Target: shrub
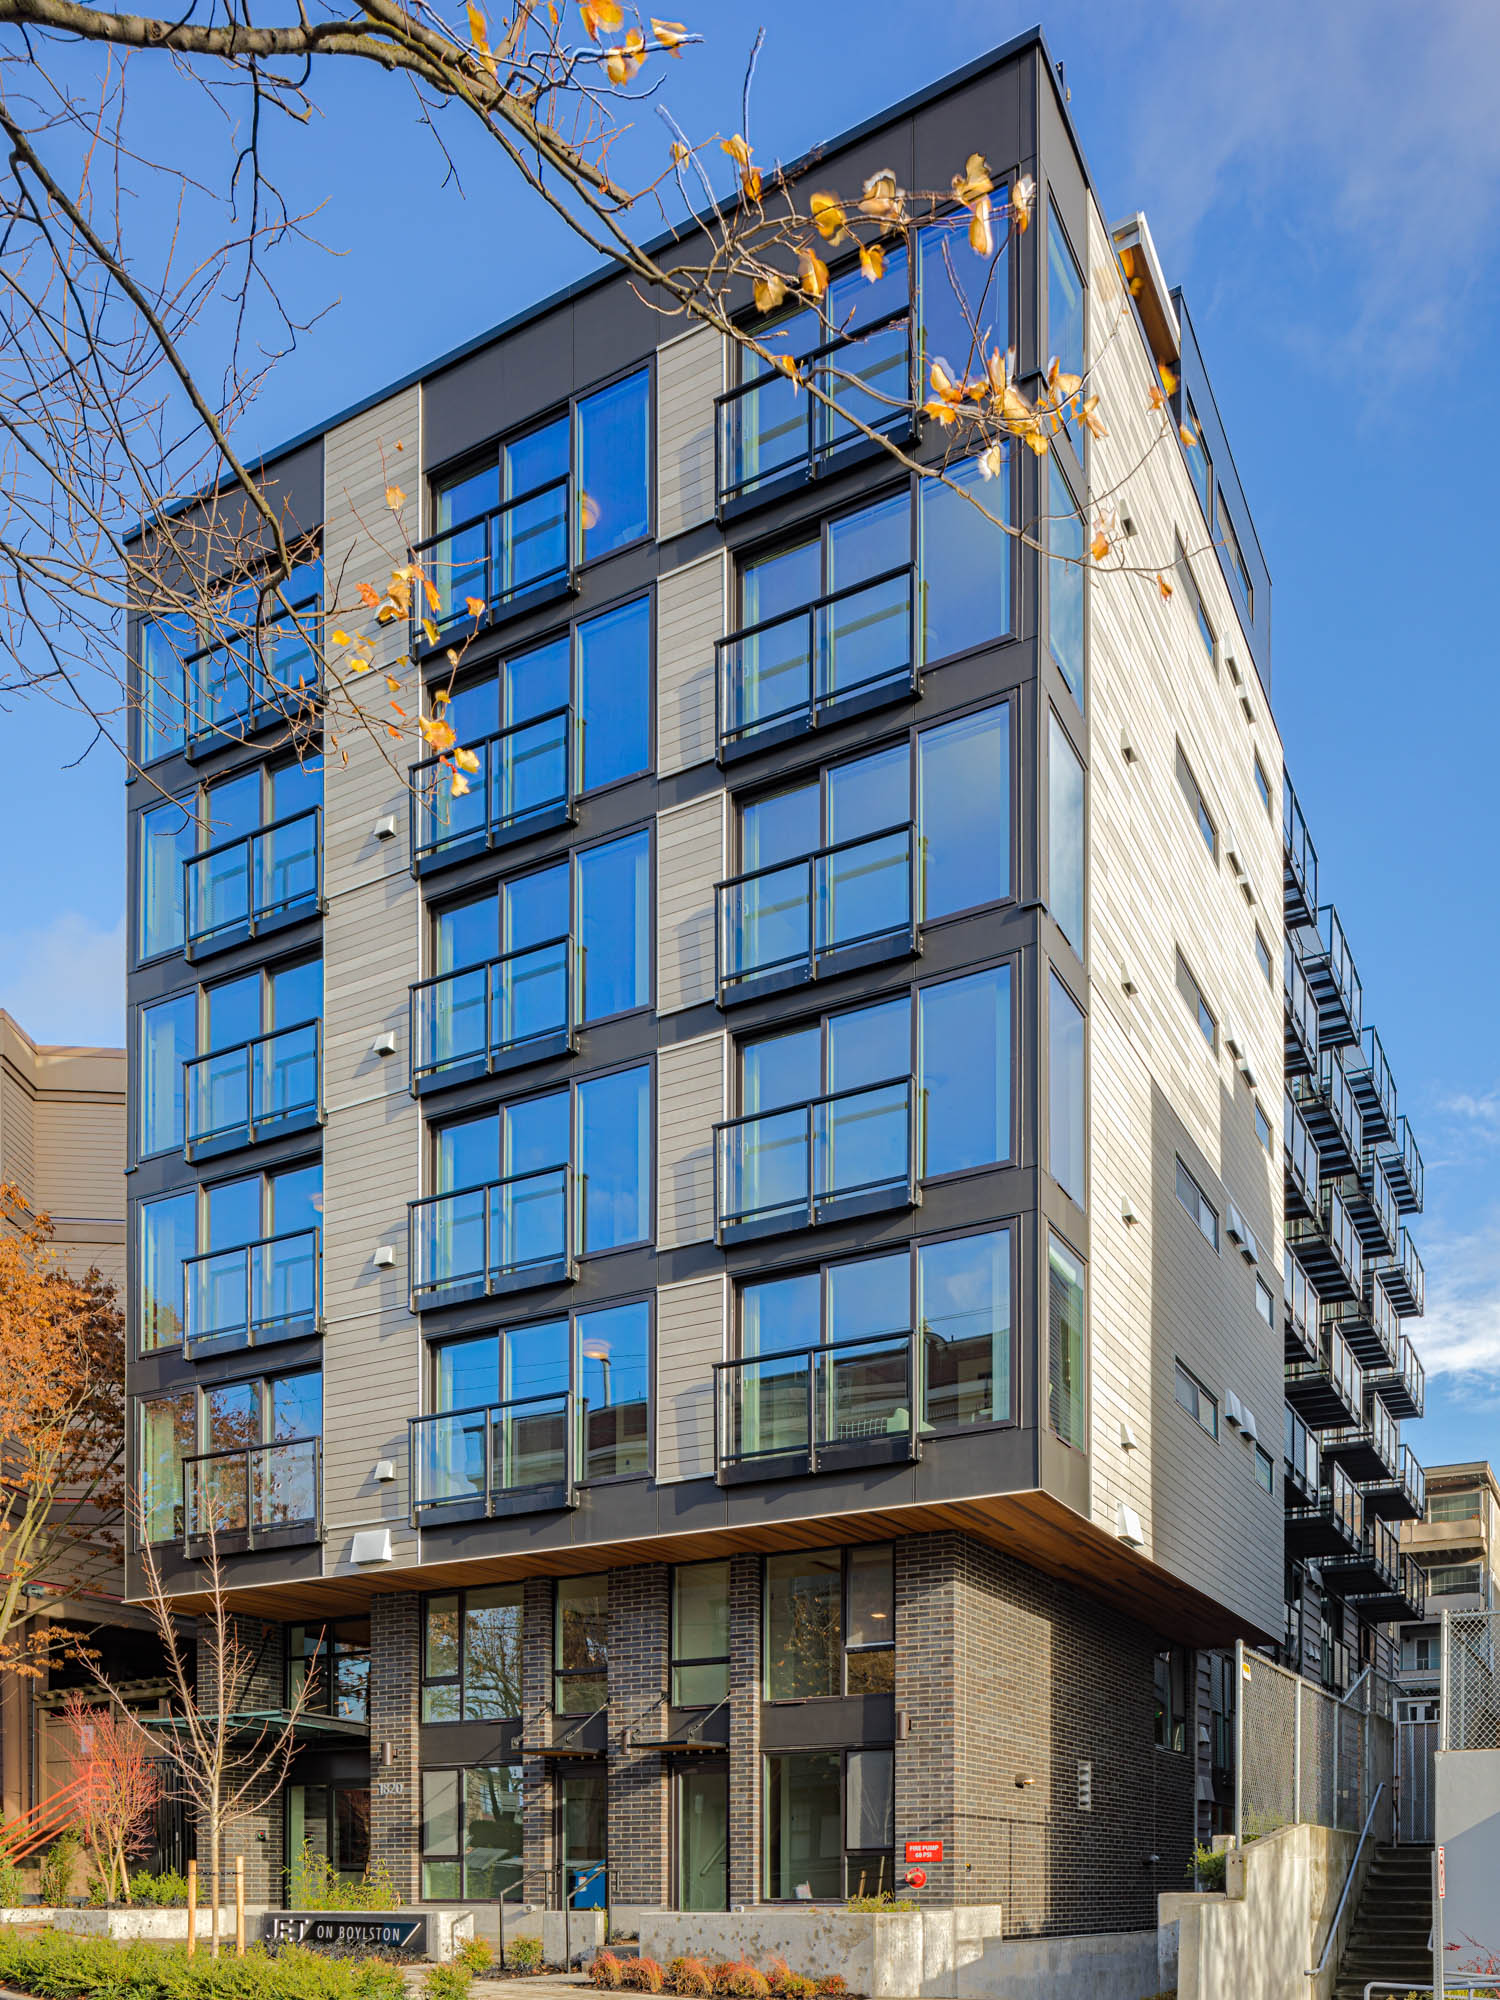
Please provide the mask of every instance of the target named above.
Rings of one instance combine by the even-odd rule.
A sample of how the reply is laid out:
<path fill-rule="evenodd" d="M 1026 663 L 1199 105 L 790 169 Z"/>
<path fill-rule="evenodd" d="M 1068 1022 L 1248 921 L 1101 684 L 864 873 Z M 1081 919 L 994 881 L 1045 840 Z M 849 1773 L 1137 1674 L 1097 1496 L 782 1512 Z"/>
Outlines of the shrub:
<path fill-rule="evenodd" d="M 437 1963 L 428 1967 L 423 1978 L 421 1989 L 423 2000 L 468 2000 L 472 1975 L 468 1968 L 455 1960 L 447 1963 Z"/>
<path fill-rule="evenodd" d="M 42 1904 L 50 1906 L 65 1905 L 72 1893 L 72 1884 L 76 1861 L 82 1847 L 82 1836 L 73 1828 L 64 1831 L 47 1851 L 42 1860 L 39 1871 L 39 1889 Z"/>
<path fill-rule="evenodd" d="M 714 1973 L 714 1993 L 728 2000 L 769 2000 L 771 1988 L 766 1976 L 745 1958 L 716 1966 Z"/>
<path fill-rule="evenodd" d="M 667 1969 L 667 1981 L 672 1992 L 686 2000 L 702 2000 L 713 1992 L 713 1971 L 703 1959 L 692 1956 L 679 1956 L 671 1961 Z"/>
<path fill-rule="evenodd" d="M 1214 1851 L 1211 1847 L 1198 1844 L 1186 1869 L 1187 1876 L 1200 1890 L 1218 1892 L 1225 1888 L 1227 1855 L 1225 1850 Z"/>
<path fill-rule="evenodd" d="M 655 1994 L 662 1993 L 665 1983 L 664 1971 L 659 1962 L 649 1957 L 642 1956 L 624 1960 L 621 1965 L 621 1985 L 627 1990 Z"/>
<path fill-rule="evenodd" d="M 610 1991 L 618 1991 L 622 1984 L 622 1962 L 618 1955 L 608 1950 L 601 1950 L 594 1955 L 591 1967 L 592 1982 L 596 1987 Z"/>
<path fill-rule="evenodd" d="M 516 1973 L 530 1975 L 539 1971 L 543 1963 L 543 1944 L 540 1937 L 529 1935 L 521 1935 L 510 1940 L 506 1947 L 504 1961 L 506 1969 Z"/>

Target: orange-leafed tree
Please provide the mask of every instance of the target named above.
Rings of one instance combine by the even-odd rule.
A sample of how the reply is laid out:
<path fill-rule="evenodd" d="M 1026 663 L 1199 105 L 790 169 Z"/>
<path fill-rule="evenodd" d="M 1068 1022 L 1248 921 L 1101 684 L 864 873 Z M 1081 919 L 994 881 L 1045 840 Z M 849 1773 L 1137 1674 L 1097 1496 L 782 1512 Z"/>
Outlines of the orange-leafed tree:
<path fill-rule="evenodd" d="M 14 1184 L 0 1183 L 0 1669 L 32 1674 L 65 1643 L 55 1628 L 32 1620 L 51 1592 L 110 1584 L 119 1561 L 124 1439 L 123 1324 L 112 1287 L 95 1269 L 77 1278 L 65 1271 L 53 1246 L 50 1221 L 29 1211 Z"/>
<path fill-rule="evenodd" d="M 155 1812 L 161 1793 L 159 1771 L 138 1725 L 111 1703 L 91 1702 L 79 1688 L 66 1696 L 62 1713 L 72 1738 L 73 1772 L 78 1785 L 77 1814 L 100 1874 L 108 1903 L 131 1902 L 129 1872 L 131 1859 L 145 1853 L 151 1845 Z"/>

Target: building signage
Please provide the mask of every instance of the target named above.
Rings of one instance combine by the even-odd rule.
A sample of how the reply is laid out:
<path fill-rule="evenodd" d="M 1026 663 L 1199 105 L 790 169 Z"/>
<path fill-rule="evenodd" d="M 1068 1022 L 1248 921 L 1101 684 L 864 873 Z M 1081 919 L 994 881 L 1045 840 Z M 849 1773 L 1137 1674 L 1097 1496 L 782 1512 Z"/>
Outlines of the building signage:
<path fill-rule="evenodd" d="M 905 1859 L 908 1864 L 924 1864 L 941 1863 L 943 1859 L 943 1842 L 939 1840 L 917 1840 L 905 1842 Z"/>
<path fill-rule="evenodd" d="M 427 1920 L 424 1916 L 399 1913 L 374 1914 L 271 1912 L 263 1918 L 263 1936 L 267 1942 L 302 1944 L 313 1948 L 346 1947 L 401 1950 L 425 1956 L 427 1949 Z"/>

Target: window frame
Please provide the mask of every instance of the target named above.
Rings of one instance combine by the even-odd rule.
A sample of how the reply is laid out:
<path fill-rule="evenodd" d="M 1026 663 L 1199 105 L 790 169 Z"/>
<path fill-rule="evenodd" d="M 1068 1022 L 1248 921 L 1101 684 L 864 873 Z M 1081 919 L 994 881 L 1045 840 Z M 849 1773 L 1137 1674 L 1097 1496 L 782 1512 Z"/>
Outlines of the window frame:
<path fill-rule="evenodd" d="M 508 1716 L 471 1716 L 466 1712 L 468 1691 L 467 1660 L 467 1601 L 471 1587 L 457 1586 L 450 1590 L 422 1593 L 418 1647 L 417 1703 L 420 1728 L 462 1728 L 477 1725 L 501 1728 L 523 1720 L 524 1699 L 520 1699 L 516 1714 Z M 431 1606 L 444 1597 L 456 1600 L 457 1637 L 456 1642 L 457 1669 L 453 1675 L 429 1675 L 427 1668 L 427 1623 Z M 454 1688 L 458 1698 L 458 1715 L 448 1719 L 427 1716 L 426 1691 L 430 1688 Z M 524 1661 L 525 1629 L 524 1584 L 516 1583 L 520 1616 L 520 1659 Z M 474 1590 L 508 1586 L 474 1585 Z M 523 1694 L 519 1677 L 517 1685 L 518 1699 Z"/>
<path fill-rule="evenodd" d="M 894 1687 L 896 1640 L 894 1608 L 895 1604 L 894 1540 L 829 1545 L 768 1553 L 760 1560 L 760 1700 L 768 1706 L 794 1706 L 861 1698 L 869 1690 L 850 1690 L 849 1664 L 850 1655 L 890 1654 Z M 836 1548 L 840 1556 L 839 1604 L 839 1688 L 831 1694 L 773 1695 L 771 1691 L 770 1563 L 777 1561 L 792 1561 L 832 1553 Z M 852 1551 L 883 1547 L 891 1550 L 891 1585 L 892 1627 L 889 1642 L 853 1644 L 849 1640 Z"/>
<path fill-rule="evenodd" d="M 1220 1399 L 1178 1358 L 1174 1359 L 1174 1405 L 1190 1417 L 1200 1431 L 1213 1442 L 1220 1443 Z M 1194 1398 L 1191 1403 L 1184 1400 L 1184 1386 Z M 1204 1407 L 1212 1416 L 1211 1424 L 1204 1421 Z"/>

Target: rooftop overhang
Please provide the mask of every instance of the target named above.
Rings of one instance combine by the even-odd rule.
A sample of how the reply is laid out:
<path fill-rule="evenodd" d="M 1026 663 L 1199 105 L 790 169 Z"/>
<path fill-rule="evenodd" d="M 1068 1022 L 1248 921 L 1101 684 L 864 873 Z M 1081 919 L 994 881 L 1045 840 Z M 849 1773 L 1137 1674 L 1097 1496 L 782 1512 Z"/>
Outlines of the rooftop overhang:
<path fill-rule="evenodd" d="M 955 1531 L 969 1535 L 1169 1639 L 1201 1648 L 1275 1643 L 1280 1635 L 1186 1583 L 1044 1489 L 1033 1489 L 958 1500 L 789 1518 L 754 1525 L 533 1551 L 466 1554 L 462 1560 L 410 1564 L 245 1586 L 227 1591 L 232 1610 L 279 1622 L 358 1615 L 380 1596 L 660 1563 L 684 1563 L 740 1553 L 764 1553 Z M 178 1613 L 201 1614 L 211 1608 L 207 1593 L 178 1592 L 172 1602 Z"/>

